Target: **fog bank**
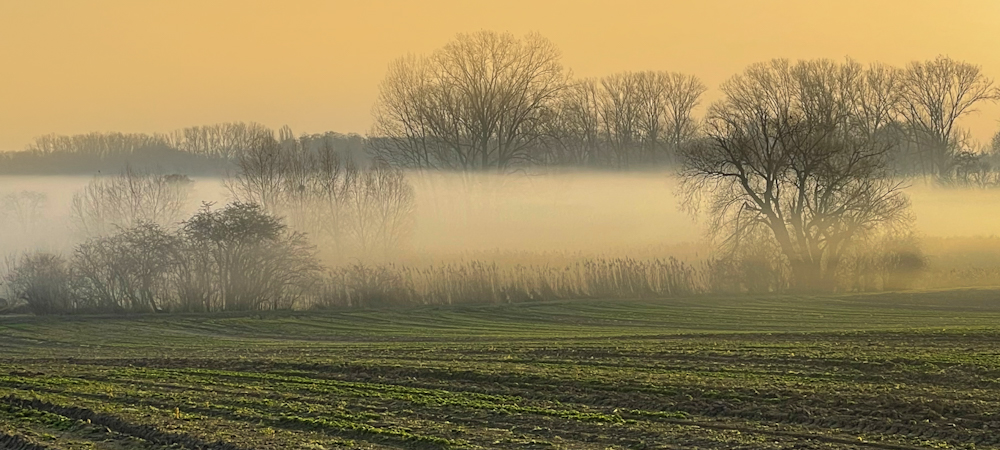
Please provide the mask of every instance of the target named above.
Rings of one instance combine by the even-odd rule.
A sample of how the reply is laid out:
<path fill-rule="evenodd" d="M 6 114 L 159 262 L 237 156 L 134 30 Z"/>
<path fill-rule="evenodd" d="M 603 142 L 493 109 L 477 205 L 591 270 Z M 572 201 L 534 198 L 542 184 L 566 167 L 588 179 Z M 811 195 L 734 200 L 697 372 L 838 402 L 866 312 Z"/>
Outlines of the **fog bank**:
<path fill-rule="evenodd" d="M 663 257 L 680 252 L 704 254 L 704 220 L 696 221 L 679 209 L 676 178 L 667 172 L 563 172 L 540 175 L 473 175 L 433 173 L 407 174 L 416 194 L 415 226 L 405 253 L 398 255 L 405 263 L 441 258 L 464 258 L 537 253 L 646 257 Z M 68 253 L 80 236 L 74 236 L 68 220 L 73 193 L 83 188 L 93 177 L 40 177 L 0 177 L 0 197 L 20 191 L 33 191 L 45 194 L 44 208 L 35 222 L 26 227 L 16 225 L 12 212 L 3 210 L 0 249 L 5 255 L 33 249 Z M 924 237 L 949 238 L 1000 235 L 1000 190 L 944 188 L 917 184 L 906 190 L 912 200 L 915 232 Z M 195 212 L 203 202 L 227 203 L 229 195 L 220 178 L 195 178 L 187 203 L 185 217 Z"/>

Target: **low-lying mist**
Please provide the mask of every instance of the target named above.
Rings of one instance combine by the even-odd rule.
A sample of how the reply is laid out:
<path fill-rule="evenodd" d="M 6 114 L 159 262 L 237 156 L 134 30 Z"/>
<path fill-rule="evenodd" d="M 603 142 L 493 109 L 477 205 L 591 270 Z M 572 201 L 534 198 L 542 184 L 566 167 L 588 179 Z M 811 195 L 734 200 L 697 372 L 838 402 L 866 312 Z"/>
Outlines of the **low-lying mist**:
<path fill-rule="evenodd" d="M 475 175 L 436 174 L 412 176 L 417 206 L 416 225 L 412 241 L 412 249 L 420 255 L 449 255 L 496 252 L 504 253 L 563 252 L 641 257 L 651 255 L 651 251 L 699 241 L 703 236 L 694 220 L 681 212 L 675 194 L 676 180 L 665 173 L 566 172 L 546 175 Z"/>
<path fill-rule="evenodd" d="M 546 174 L 476 175 L 450 173 L 410 173 L 406 175 L 415 192 L 414 231 L 403 249 L 388 259 L 406 262 L 428 262 L 439 259 L 472 258 L 507 258 L 531 254 L 537 262 L 542 255 L 560 259 L 570 255 L 596 255 L 640 258 L 673 256 L 684 259 L 703 257 L 708 250 L 703 222 L 680 210 L 676 179 L 670 172 L 607 172 L 567 171 Z M 84 188 L 94 177 L 70 176 L 0 177 L 0 199 L 22 192 L 42 193 L 44 197 L 34 216 L 3 202 L 1 250 L 6 255 L 32 250 L 67 252 L 82 239 L 69 225 L 70 205 L 74 194 Z M 948 251 L 942 243 L 952 239 L 960 246 L 969 247 L 968 240 L 978 237 L 1000 236 L 1000 190 L 947 188 L 917 183 L 906 189 L 911 200 L 915 234 L 929 240 L 928 254 Z M 206 201 L 221 206 L 231 200 L 222 178 L 194 178 L 181 217 L 189 217 Z"/>
<path fill-rule="evenodd" d="M 235 179 L 148 175 L 139 172 L 97 177 L 0 177 L 0 251 L 5 257 L 6 295 L 26 300 L 36 314 L 81 311 L 199 311 L 428 304 L 475 302 L 498 303 L 544 299 L 674 297 L 704 293 L 775 292 L 785 290 L 787 274 L 766 240 L 745 243 L 750 252 L 733 258 L 712 250 L 704 225 L 680 209 L 678 181 L 670 172 L 625 172 L 567 171 L 544 174 L 478 175 L 451 173 L 404 173 L 364 169 L 311 197 L 302 194 L 317 185 L 286 184 L 284 197 L 272 197 L 271 207 L 232 203 L 241 197 Z M 913 232 L 863 243 L 845 259 L 838 290 L 862 291 L 999 285 L 1000 277 L 1000 190 L 960 189 L 917 184 L 907 189 L 912 202 Z M 271 231 L 267 239 L 251 242 L 224 241 L 240 234 L 214 227 L 253 216 L 261 224 L 280 216 L 292 232 L 305 232 L 305 237 Z M 253 259 L 244 269 L 226 268 L 229 256 L 213 255 L 207 244 L 223 252 L 249 245 Z M 179 230 L 187 218 L 197 219 L 194 229 Z M 0 311 L 13 303 L 0 297 Z M 207 258 L 224 258 L 201 268 Z M 141 208 L 129 207 L 141 198 Z"/>

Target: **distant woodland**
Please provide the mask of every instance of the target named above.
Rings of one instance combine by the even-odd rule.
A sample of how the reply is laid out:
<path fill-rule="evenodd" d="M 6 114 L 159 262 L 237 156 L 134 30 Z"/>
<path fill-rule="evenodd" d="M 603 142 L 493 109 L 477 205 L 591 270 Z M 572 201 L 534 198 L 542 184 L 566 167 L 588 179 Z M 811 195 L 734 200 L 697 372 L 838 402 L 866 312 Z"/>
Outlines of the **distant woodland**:
<path fill-rule="evenodd" d="M 1000 164 L 1000 132 L 989 142 L 976 142 L 959 124 L 961 118 L 976 111 L 979 105 L 1000 100 L 1000 91 L 978 65 L 943 56 L 898 67 L 877 63 L 865 65 L 852 60 L 771 61 L 754 64 L 719 87 L 728 100 L 699 109 L 707 87 L 694 75 L 663 71 L 621 72 L 598 78 L 573 79 L 560 61 L 560 52 L 551 42 L 534 33 L 520 38 L 506 33 L 482 32 L 462 35 L 430 55 L 409 55 L 390 62 L 373 109 L 373 126 L 365 136 L 332 132 L 296 135 L 287 126 L 276 131 L 255 123 L 226 123 L 191 127 L 164 134 L 100 133 L 66 136 L 53 134 L 38 137 L 22 151 L 1 153 L 0 174 L 88 174 L 121 169 L 125 164 L 170 173 L 197 174 L 223 173 L 242 155 L 275 141 L 285 147 L 292 141 L 309 151 L 324 147 L 355 160 L 377 159 L 404 169 L 511 172 L 531 167 L 568 167 L 624 170 L 660 166 L 679 167 L 681 150 L 711 140 L 725 103 L 745 114 L 828 115 L 827 120 L 851 120 L 884 143 L 884 157 L 894 176 L 925 176 L 943 183 L 995 185 Z M 772 111 L 751 111 L 750 100 L 775 100 Z"/>

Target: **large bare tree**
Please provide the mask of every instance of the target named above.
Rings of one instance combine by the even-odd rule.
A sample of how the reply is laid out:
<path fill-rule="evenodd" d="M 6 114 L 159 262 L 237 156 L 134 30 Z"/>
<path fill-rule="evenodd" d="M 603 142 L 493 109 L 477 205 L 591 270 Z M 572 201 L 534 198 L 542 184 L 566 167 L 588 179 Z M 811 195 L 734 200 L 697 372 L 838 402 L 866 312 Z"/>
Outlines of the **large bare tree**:
<path fill-rule="evenodd" d="M 961 152 L 957 121 L 961 118 L 975 111 L 978 104 L 1000 99 L 1000 90 L 993 86 L 993 80 L 982 73 L 980 66 L 940 56 L 932 60 L 912 63 L 906 68 L 902 94 L 903 104 L 902 112 L 905 117 L 913 141 L 923 154 L 925 174 L 935 175 L 941 181 L 951 180 L 957 161 L 955 156 Z"/>
<path fill-rule="evenodd" d="M 551 42 L 536 34 L 518 38 L 511 34 L 484 31 L 470 34 L 462 34 L 430 56 L 407 56 L 391 63 L 373 111 L 374 125 L 370 134 L 372 148 L 382 159 L 409 167 L 504 171 L 534 158 L 533 152 L 560 92 L 567 87 L 567 78 L 560 61 L 560 53 Z"/>
<path fill-rule="evenodd" d="M 891 108 L 892 96 L 877 91 L 885 91 L 877 66 L 867 69 L 851 61 L 841 64 L 827 60 L 803 61 L 793 64 L 783 59 L 753 65 L 721 85 L 724 98 L 710 107 L 706 127 L 707 137 L 702 144 L 683 150 L 682 186 L 689 207 L 706 206 L 713 233 L 727 249 L 737 248 L 762 231 L 772 238 L 790 269 L 793 286 L 799 289 L 832 289 L 844 251 L 874 230 L 907 222 L 909 202 L 899 181 L 893 179 L 885 159 L 892 142 L 880 138 L 879 130 L 884 126 L 881 112 Z"/>

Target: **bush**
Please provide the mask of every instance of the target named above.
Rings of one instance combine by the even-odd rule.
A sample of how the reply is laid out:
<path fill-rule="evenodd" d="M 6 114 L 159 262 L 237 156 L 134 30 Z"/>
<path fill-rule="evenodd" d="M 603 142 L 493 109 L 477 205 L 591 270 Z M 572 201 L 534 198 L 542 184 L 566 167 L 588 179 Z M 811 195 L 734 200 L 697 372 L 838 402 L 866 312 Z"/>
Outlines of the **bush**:
<path fill-rule="evenodd" d="M 185 258 L 204 263 L 192 267 L 207 271 L 208 279 L 204 280 L 211 286 L 212 294 L 208 300 L 208 310 L 252 310 L 289 308 L 313 289 L 318 277 L 320 267 L 315 256 L 316 249 L 307 242 L 304 234 L 289 231 L 280 219 L 268 214 L 257 204 L 236 202 L 214 211 L 208 204 L 182 225 L 181 236 L 186 242 Z M 195 279 L 191 274 L 185 274 L 184 279 Z"/>
<path fill-rule="evenodd" d="M 66 260 L 58 255 L 47 253 L 24 254 L 15 264 L 5 278 L 14 300 L 24 301 L 32 313 L 39 314 L 57 314 L 73 312 L 76 308 L 75 296 L 72 288 L 73 280 L 73 275 Z"/>
<path fill-rule="evenodd" d="M 74 256 L 75 272 L 80 279 L 80 294 L 90 308 L 106 311 L 123 310 L 153 312 L 164 311 L 170 299 L 169 286 L 171 273 L 178 265 L 178 259 L 184 257 L 179 253 L 180 247 L 179 239 L 153 223 L 145 222 L 110 236 L 94 238 L 78 246 Z"/>

